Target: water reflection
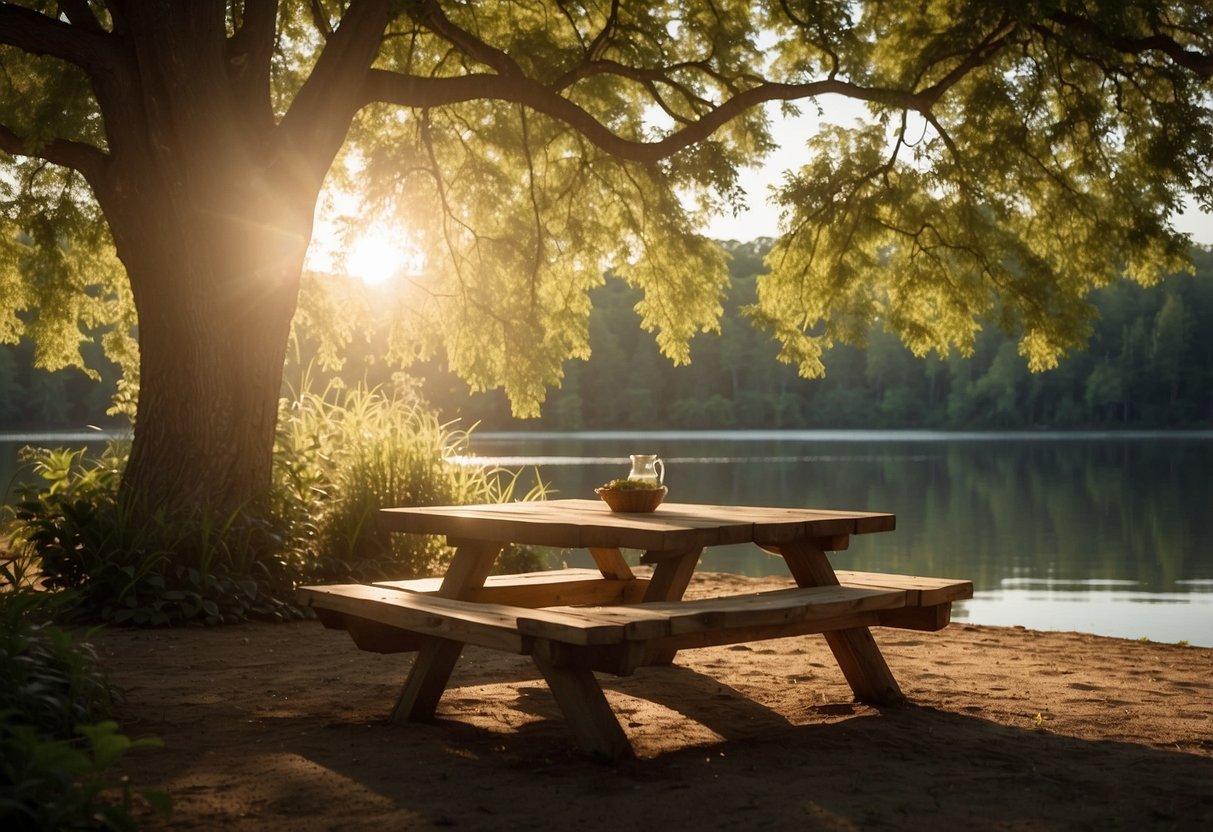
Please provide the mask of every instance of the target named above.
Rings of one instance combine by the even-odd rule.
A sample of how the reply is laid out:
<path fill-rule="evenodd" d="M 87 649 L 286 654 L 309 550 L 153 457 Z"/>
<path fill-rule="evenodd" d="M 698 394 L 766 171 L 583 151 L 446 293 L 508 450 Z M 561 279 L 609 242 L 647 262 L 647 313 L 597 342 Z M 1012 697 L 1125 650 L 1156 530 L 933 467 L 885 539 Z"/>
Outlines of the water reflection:
<path fill-rule="evenodd" d="M 629 452 L 659 453 L 666 461 L 670 500 L 892 511 L 899 517 L 896 533 L 856 537 L 850 550 L 833 556 L 841 567 L 972 578 L 978 593 L 956 616 L 978 623 L 1020 624 L 1041 629 L 1070 629 L 1213 646 L 1213 442 L 1213 434 L 969 434 L 852 432 L 740 433 L 716 432 L 709 434 L 474 434 L 473 452 L 514 467 L 534 466 L 561 496 L 589 497 L 600 482 L 626 473 Z M 750 575 L 783 574 L 782 564 L 749 546 L 709 550 L 704 566 Z"/>
<path fill-rule="evenodd" d="M 1157 434 L 965 434 L 837 431 L 833 432 L 775 432 L 516 434 L 473 434 L 472 449 L 477 458 L 517 468 L 533 468 L 564 497 L 593 497 L 594 486 L 628 472 L 630 453 L 658 453 L 666 462 L 671 501 L 893 511 L 899 519 L 897 532 L 855 537 L 850 550 L 833 556 L 840 567 L 972 578 L 978 595 L 955 611 L 958 619 L 979 623 L 1019 625 L 1213 646 L 1213 433 Z M 751 547 L 722 547 L 707 554 L 705 567 L 749 575 L 785 574 L 781 562 Z M 80 446 L 97 433 L 0 437 L 0 491 L 10 484 L 21 444 Z"/>

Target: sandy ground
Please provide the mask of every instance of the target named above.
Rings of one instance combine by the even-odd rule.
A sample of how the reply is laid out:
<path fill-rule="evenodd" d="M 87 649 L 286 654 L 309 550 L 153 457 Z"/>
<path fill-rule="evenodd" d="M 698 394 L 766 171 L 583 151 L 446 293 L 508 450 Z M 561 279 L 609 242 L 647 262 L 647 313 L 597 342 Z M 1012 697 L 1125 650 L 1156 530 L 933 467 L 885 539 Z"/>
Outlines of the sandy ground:
<path fill-rule="evenodd" d="M 167 789 L 175 803 L 172 828 L 195 829 L 641 829 L 1213 829 L 1213 650 L 1058 633 L 954 624 L 937 634 L 877 629 L 876 637 L 910 702 L 886 709 L 857 705 L 820 636 L 683 652 L 672 667 L 642 669 L 630 678 L 603 677 L 604 685 L 639 758 L 608 767 L 576 754 L 559 711 L 529 659 L 473 648 L 466 650 L 433 723 L 397 726 L 386 721 L 412 656 L 360 653 L 344 633 L 309 623 L 98 633 L 92 639 L 127 697 L 120 716 L 128 734 L 161 737 L 166 748 L 133 752 L 122 765 L 135 785 Z M 771 582 L 708 574 L 697 576 L 690 594 L 720 594 L 767 587 Z"/>

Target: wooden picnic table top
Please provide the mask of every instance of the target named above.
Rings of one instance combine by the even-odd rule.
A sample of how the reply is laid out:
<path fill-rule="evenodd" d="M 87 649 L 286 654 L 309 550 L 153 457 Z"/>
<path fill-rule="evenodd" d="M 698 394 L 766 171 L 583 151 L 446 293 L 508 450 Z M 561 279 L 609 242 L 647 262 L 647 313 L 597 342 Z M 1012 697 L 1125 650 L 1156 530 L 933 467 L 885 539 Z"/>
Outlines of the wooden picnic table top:
<path fill-rule="evenodd" d="M 776 546 L 794 541 L 894 530 L 896 516 L 888 513 L 789 508 L 664 503 L 653 513 L 614 513 L 600 500 L 561 499 L 556 500 L 461 506 L 390 508 L 380 510 L 380 526 L 388 531 L 444 535 L 453 540 L 477 540 L 572 548 L 609 547 L 668 551 L 682 549 L 753 542 L 760 545 Z"/>

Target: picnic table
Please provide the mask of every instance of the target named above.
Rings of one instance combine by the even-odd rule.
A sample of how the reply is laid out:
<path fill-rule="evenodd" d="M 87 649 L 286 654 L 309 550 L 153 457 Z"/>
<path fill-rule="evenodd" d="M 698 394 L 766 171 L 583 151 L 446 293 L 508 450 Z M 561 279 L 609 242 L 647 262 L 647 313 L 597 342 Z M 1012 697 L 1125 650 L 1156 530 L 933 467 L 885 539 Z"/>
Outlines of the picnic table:
<path fill-rule="evenodd" d="M 971 581 L 835 570 L 826 553 L 847 550 L 852 535 L 893 531 L 896 517 L 887 513 L 668 503 L 647 514 L 614 513 L 597 500 L 564 499 L 487 505 L 392 508 L 380 512 L 382 526 L 394 532 L 443 535 L 456 551 L 443 578 L 301 588 L 299 592 L 326 626 L 348 630 L 358 648 L 385 653 L 418 652 L 392 716 L 398 721 L 431 720 L 465 643 L 529 655 L 544 677 L 581 748 L 590 753 L 616 759 L 633 751 L 594 674 L 600 672 L 625 676 L 642 667 L 669 664 L 680 650 L 818 633 L 824 636 L 857 700 L 880 704 L 898 701 L 903 695 L 869 629 L 876 626 L 938 631 L 949 623 L 952 602 L 972 597 Z M 796 587 L 725 598 L 682 599 L 705 547 L 751 542 L 784 561 Z M 509 543 L 589 550 L 597 569 L 562 569 L 513 575 L 490 575 L 499 552 Z M 623 549 L 641 549 L 640 564 L 652 566 L 651 575 L 636 574 L 624 558 Z"/>

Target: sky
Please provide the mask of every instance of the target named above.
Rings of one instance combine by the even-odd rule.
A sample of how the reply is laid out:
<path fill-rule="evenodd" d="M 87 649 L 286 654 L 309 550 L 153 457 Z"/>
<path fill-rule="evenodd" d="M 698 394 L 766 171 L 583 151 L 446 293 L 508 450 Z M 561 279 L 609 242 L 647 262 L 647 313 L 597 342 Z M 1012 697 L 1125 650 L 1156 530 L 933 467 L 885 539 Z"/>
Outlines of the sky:
<path fill-rule="evenodd" d="M 778 209 L 768 202 L 769 188 L 780 181 L 785 171 L 799 167 L 803 158 L 805 140 L 817 131 L 819 119 L 816 114 L 785 118 L 772 106 L 773 133 L 779 147 L 758 166 L 740 172 L 740 183 L 747 195 L 747 209 L 739 214 L 718 216 L 707 224 L 703 231 L 711 238 L 747 242 L 759 237 L 777 237 L 779 232 Z M 320 271 L 343 271 L 373 284 L 382 282 L 413 266 L 409 252 L 400 250 L 401 232 L 386 226 L 374 224 L 361 239 L 346 247 L 335 235 L 336 227 L 323 213 L 317 217 L 316 233 L 308 260 L 308 268 Z M 1175 229 L 1191 235 L 1195 243 L 1213 246 L 1213 215 L 1201 212 L 1191 203 L 1189 210 L 1174 220 Z M 845 101 L 821 102 L 828 108 L 823 120 L 846 123 L 863 116 L 863 103 Z M 340 210 L 352 213 L 357 210 L 351 205 Z"/>
<path fill-rule="evenodd" d="M 798 157 L 802 154 L 803 140 L 797 140 L 798 136 L 808 136 L 815 128 L 813 123 L 804 118 L 783 120 L 776 112 L 772 117 L 776 122 L 774 132 L 780 147 L 759 167 L 748 169 L 741 174 L 741 183 L 748 196 L 748 210 L 737 217 L 729 216 L 718 217 L 707 226 L 707 236 L 716 239 L 732 239 L 743 243 L 762 236 L 773 237 L 778 235 L 778 210 L 766 201 L 769 188 L 780 181 L 784 171 L 798 167 Z M 1213 215 L 1199 211 L 1193 202 L 1189 209 L 1173 222 L 1177 230 L 1192 235 L 1194 242 L 1213 246 Z M 840 117 L 831 120 L 841 121 Z"/>

